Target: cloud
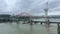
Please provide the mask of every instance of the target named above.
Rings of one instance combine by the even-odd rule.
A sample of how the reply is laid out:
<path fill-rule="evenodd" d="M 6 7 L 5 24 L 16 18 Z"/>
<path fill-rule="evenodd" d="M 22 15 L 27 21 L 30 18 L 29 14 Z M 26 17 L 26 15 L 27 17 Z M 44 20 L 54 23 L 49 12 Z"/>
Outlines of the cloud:
<path fill-rule="evenodd" d="M 15 14 L 23 12 L 29 12 L 34 15 L 43 15 L 44 14 L 44 10 L 43 10 L 46 6 L 46 2 L 48 1 L 49 5 L 48 3 L 49 13 L 50 15 L 52 11 L 52 13 L 55 12 L 60 11 L 59 8 L 60 10 L 60 0 L 49 0 L 50 1 L 47 0 L 0 0 L 0 13 L 3 13 L 1 14 L 6 13 L 4 14 L 8 13 L 11 14 L 9 13 L 14 14 Z"/>
<path fill-rule="evenodd" d="M 60 11 L 53 11 L 49 13 L 47 14 L 49 15 L 60 15 Z"/>
<path fill-rule="evenodd" d="M 50 1 L 48 7 L 49 5 L 49 9 L 52 10 L 53 8 L 53 10 L 58 7 L 60 7 L 60 0 L 53 0 L 55 1 Z"/>

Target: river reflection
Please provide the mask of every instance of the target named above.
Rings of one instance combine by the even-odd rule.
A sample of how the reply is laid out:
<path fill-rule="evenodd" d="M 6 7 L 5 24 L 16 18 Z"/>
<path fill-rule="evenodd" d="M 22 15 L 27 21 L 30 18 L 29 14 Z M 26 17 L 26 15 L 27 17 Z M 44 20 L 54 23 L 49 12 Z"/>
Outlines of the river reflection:
<path fill-rule="evenodd" d="M 50 34 L 50 30 L 49 27 L 46 27 L 46 34 Z"/>

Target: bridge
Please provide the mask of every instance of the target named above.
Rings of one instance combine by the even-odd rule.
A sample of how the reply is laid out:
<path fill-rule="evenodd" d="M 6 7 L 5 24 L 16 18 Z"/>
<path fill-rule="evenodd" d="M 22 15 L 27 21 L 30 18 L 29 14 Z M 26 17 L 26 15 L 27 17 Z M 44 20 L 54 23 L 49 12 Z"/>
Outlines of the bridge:
<path fill-rule="evenodd" d="M 45 21 L 31 21 L 34 23 L 48 23 Z M 60 24 L 60 22 L 55 22 L 49 21 L 49 23 L 51 23 Z"/>
<path fill-rule="evenodd" d="M 19 21 L 17 20 L 22 21 L 20 20 L 25 21 L 27 20 L 29 23 L 30 18 L 34 19 L 38 19 L 43 18 L 44 20 L 44 17 L 32 16 L 33 17 L 26 16 L 22 16 L 20 17 L 16 18 L 18 17 L 14 18 L 14 17 L 10 19 L 14 19 L 11 21 Z M 40 21 L 42 20 L 36 21 L 37 20 L 33 21 L 33 20 L 30 22 L 35 23 L 46 23 L 46 21 Z M 54 21 L 48 21 L 49 23 L 53 23 L 58 24 L 56 23 L 60 24 L 60 22 Z M 48 17 L 49 19 L 53 17 Z M 58 16 L 57 18 L 59 18 Z M 54 17 L 54 19 L 55 19 L 55 18 Z"/>

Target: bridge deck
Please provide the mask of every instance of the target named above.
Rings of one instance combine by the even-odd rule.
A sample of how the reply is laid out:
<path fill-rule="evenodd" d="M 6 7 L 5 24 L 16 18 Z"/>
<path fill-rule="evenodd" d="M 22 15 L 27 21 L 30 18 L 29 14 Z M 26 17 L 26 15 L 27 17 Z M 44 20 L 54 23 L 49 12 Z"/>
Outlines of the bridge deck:
<path fill-rule="evenodd" d="M 46 21 L 33 21 L 31 22 L 38 23 L 46 23 Z M 50 22 L 48 23 L 53 23 L 60 24 L 60 22 Z"/>

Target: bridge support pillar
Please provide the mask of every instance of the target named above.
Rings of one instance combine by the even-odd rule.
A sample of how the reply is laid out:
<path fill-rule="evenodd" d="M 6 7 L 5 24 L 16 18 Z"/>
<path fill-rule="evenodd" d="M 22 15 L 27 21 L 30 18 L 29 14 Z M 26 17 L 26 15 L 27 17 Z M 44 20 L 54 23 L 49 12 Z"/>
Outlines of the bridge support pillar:
<path fill-rule="evenodd" d="M 42 26 L 42 21 L 41 24 Z"/>
<path fill-rule="evenodd" d="M 57 25 L 59 28 L 59 23 Z"/>
<path fill-rule="evenodd" d="M 11 19 L 10 23 L 11 25 L 13 21 Z"/>
<path fill-rule="evenodd" d="M 19 21 L 17 21 L 17 24 L 19 24 Z"/>
<path fill-rule="evenodd" d="M 30 21 L 30 25 L 33 25 L 32 21 L 31 23 Z"/>
<path fill-rule="evenodd" d="M 25 24 L 25 20 L 24 23 L 22 24 Z"/>
<path fill-rule="evenodd" d="M 30 17 L 29 21 L 30 25 L 33 25 L 31 17 Z"/>
<path fill-rule="evenodd" d="M 45 23 L 48 28 L 50 25 L 50 24 L 51 23 L 47 22 Z"/>

